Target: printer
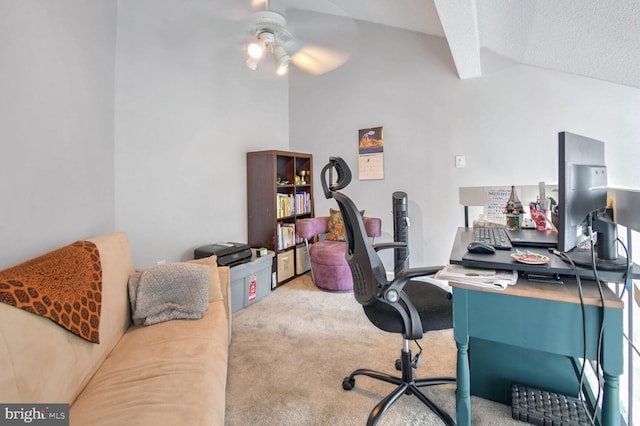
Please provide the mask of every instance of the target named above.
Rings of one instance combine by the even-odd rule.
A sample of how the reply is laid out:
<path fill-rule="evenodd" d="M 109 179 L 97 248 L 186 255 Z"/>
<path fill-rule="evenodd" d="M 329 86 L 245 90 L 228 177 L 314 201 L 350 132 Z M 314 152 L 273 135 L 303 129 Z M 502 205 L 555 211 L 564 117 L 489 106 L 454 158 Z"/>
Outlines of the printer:
<path fill-rule="evenodd" d="M 233 266 L 250 261 L 252 256 L 252 251 L 248 244 L 235 242 L 219 242 L 217 243 L 211 244 L 196 248 L 194 251 L 194 258 L 197 259 L 208 257 L 215 255 L 217 256 L 217 262 L 218 266 Z"/>

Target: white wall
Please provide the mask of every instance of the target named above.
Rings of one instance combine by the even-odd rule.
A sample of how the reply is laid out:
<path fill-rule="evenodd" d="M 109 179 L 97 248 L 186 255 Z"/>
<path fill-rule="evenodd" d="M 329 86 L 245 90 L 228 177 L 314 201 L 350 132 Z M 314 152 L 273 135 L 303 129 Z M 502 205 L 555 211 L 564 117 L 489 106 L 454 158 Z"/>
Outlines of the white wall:
<path fill-rule="evenodd" d="M 118 26 L 116 80 L 115 155 L 116 175 L 116 228 L 128 233 L 136 266 L 149 266 L 160 260 L 174 261 L 192 258 L 194 247 L 220 241 L 247 241 L 246 184 L 246 151 L 267 149 L 288 149 L 288 89 L 286 79 L 264 78 L 246 68 L 241 47 L 241 22 L 225 20 L 216 2 L 200 0 L 123 0 L 118 2 Z"/>
<path fill-rule="evenodd" d="M 246 241 L 246 150 L 285 149 L 314 153 L 317 174 L 329 155 L 342 155 L 353 166 L 356 178 L 347 191 L 370 214 L 382 217 L 386 239 L 392 235 L 391 193 L 405 190 L 410 198 L 412 265 L 446 263 L 454 229 L 462 223 L 462 209 L 457 203 L 458 186 L 535 183 L 539 180 L 556 181 L 556 133 L 564 129 L 606 141 L 611 185 L 638 188 L 640 90 L 561 73 L 507 64 L 486 53 L 483 78 L 461 81 L 457 78 L 445 40 L 372 24 L 360 24 L 359 48 L 345 67 L 318 78 L 298 80 L 294 72 L 290 83 L 252 74 L 244 65 L 239 47 L 238 22 L 222 20 L 215 2 L 156 0 L 78 2 L 71 0 L 0 0 L 0 197 L 0 268 L 80 238 L 117 229 L 129 233 L 136 267 L 191 258 L 193 248 L 213 241 Z M 385 128 L 385 180 L 357 181 L 357 129 L 381 125 Z M 319 185 L 315 189 L 317 215 L 334 205 L 323 199 Z M 467 155 L 467 169 L 453 169 L 453 156 Z"/>
<path fill-rule="evenodd" d="M 114 230 L 113 109 L 116 6 L 111 0 L 95 0 L 88 2 L 69 0 L 0 0 L 0 269 L 71 242 Z"/>
<path fill-rule="evenodd" d="M 316 79 L 291 79 L 289 105 L 291 150 L 314 153 L 314 168 L 318 173 L 331 155 L 343 156 L 353 170 L 355 181 L 345 190 L 367 214 L 382 217 L 385 239 L 391 239 L 393 232 L 391 195 L 395 191 L 405 191 L 409 196 L 411 266 L 447 263 L 456 228 L 463 224 L 463 209 L 458 203 L 458 187 L 468 186 L 537 184 L 540 180 L 557 183 L 557 132 L 566 130 L 605 141 L 610 185 L 640 188 L 640 173 L 634 164 L 640 153 L 640 90 L 573 75 L 511 64 L 483 51 L 483 77 L 461 81 L 457 77 L 445 39 L 366 23 L 359 23 L 359 47 L 345 67 Z M 357 129 L 384 126 L 385 180 L 358 181 L 357 154 Z M 328 212 L 335 202 L 325 200 L 316 176 L 316 216 Z M 454 169 L 454 155 L 466 155 L 467 168 Z"/>
<path fill-rule="evenodd" d="M 138 1 L 0 0 L 0 158 L 1 164 L 0 267 L 8 266 L 77 239 L 115 230 L 128 232 L 136 265 L 142 267 L 160 260 L 175 261 L 191 258 L 195 247 L 217 241 L 246 241 L 246 150 L 288 149 L 288 90 L 286 81 L 253 74 L 244 66 L 239 35 L 241 21 L 223 21 L 218 2 L 200 0 L 182 1 Z"/>

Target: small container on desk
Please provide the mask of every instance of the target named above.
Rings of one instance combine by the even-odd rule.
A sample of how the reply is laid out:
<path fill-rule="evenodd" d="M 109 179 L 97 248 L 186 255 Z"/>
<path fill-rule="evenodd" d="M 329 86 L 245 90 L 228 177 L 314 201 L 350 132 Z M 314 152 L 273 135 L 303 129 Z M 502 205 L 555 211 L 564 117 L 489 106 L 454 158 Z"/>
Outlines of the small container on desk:
<path fill-rule="evenodd" d="M 546 211 L 543 206 L 542 207 L 539 203 L 535 203 L 531 202 L 529 207 L 532 220 L 536 223 L 537 230 L 543 231 L 549 228 L 547 224 L 548 221 L 546 215 Z"/>
<path fill-rule="evenodd" d="M 274 252 L 268 251 L 264 256 L 256 256 L 256 250 L 252 249 L 253 254 L 250 261 L 234 266 L 230 268 L 231 303 L 232 314 L 250 305 L 267 296 L 271 291 L 271 277 Z"/>
<path fill-rule="evenodd" d="M 522 229 L 523 215 L 522 213 L 516 214 L 507 213 L 506 216 L 506 225 L 507 229 L 511 229 L 515 230 Z"/>

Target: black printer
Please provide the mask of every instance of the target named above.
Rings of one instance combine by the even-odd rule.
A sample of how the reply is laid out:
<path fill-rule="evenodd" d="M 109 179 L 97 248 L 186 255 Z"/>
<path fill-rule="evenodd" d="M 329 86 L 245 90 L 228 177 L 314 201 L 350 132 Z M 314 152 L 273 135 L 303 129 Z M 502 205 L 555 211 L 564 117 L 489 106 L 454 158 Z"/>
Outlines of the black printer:
<path fill-rule="evenodd" d="M 218 266 L 233 266 L 250 261 L 252 256 L 252 252 L 248 244 L 244 243 L 230 242 L 219 242 L 216 243 L 199 247 L 194 250 L 194 258 L 197 259 L 208 257 L 213 255 L 217 255 L 217 262 Z"/>

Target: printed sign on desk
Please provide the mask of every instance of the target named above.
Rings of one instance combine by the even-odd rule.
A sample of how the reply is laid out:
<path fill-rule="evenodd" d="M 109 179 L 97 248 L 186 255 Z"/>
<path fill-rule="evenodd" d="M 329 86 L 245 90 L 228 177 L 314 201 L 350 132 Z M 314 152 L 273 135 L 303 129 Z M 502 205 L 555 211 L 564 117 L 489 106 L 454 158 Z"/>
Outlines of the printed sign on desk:
<path fill-rule="evenodd" d="M 491 222 L 501 223 L 503 224 L 506 222 L 505 207 L 512 191 L 510 187 L 491 187 L 487 189 L 487 196 L 486 213 L 487 219 Z"/>

